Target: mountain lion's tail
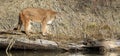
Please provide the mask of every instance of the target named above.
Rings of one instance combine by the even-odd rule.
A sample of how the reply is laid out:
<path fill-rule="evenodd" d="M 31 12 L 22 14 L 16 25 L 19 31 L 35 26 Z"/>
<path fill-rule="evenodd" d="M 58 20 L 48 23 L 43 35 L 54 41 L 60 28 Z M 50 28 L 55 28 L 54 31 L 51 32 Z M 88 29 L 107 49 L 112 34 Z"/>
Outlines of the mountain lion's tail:
<path fill-rule="evenodd" d="M 20 12 L 19 17 L 18 24 L 16 28 L 12 29 L 15 30 L 20 30 L 22 26 L 22 23 L 21 18 L 22 14 Z"/>

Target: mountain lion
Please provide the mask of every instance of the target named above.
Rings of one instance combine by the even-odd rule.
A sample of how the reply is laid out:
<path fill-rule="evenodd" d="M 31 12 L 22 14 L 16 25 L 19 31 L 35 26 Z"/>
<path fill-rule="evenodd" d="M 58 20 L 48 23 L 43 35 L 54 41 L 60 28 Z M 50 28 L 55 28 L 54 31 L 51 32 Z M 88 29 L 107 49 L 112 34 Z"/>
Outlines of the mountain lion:
<path fill-rule="evenodd" d="M 37 22 L 41 23 L 42 29 L 42 35 L 46 35 L 48 32 L 47 33 L 48 27 L 47 25 L 53 23 L 51 22 L 57 18 L 54 18 L 57 13 L 57 12 L 51 10 L 47 10 L 40 8 L 28 8 L 24 9 L 20 12 L 19 17 L 20 17 L 19 20 L 16 30 L 20 30 L 23 24 L 25 32 L 28 36 L 29 35 L 31 34 L 29 33 L 31 30 L 31 24 L 29 23 L 33 22 Z"/>

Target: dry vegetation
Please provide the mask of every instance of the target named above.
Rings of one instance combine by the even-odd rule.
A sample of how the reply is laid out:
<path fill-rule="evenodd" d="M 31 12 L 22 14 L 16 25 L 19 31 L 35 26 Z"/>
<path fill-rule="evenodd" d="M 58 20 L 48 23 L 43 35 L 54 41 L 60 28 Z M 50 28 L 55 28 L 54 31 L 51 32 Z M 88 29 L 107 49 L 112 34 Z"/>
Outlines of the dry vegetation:
<path fill-rule="evenodd" d="M 33 7 L 40 8 L 51 9 L 61 13 L 63 15 L 58 15 L 57 20 L 56 19 L 52 25 L 50 25 L 50 30 L 54 35 L 54 37 L 45 38 L 45 39 L 49 39 L 62 42 L 79 42 L 81 39 L 86 38 L 90 38 L 99 40 L 104 39 L 119 38 L 120 36 L 120 5 L 120 0 L 49 0 L 51 1 L 47 0 L 0 0 L 0 31 L 5 30 L 11 30 L 17 25 L 18 19 L 18 15 L 21 10 L 28 7 Z M 39 29 L 40 25 L 36 23 L 32 25 L 35 27 L 31 28 L 38 32 L 42 30 Z"/>

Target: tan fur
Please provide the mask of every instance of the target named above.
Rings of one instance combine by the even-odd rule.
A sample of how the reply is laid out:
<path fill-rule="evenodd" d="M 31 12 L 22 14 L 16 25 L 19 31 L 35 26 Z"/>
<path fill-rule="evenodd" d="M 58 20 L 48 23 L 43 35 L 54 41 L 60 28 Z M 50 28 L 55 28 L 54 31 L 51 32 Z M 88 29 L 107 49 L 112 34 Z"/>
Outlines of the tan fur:
<path fill-rule="evenodd" d="M 30 25 L 31 27 L 30 22 L 37 22 L 41 23 L 42 27 L 42 33 L 44 36 L 47 32 L 47 24 L 51 24 L 52 22 L 55 18 L 54 18 L 57 13 L 57 12 L 51 10 L 47 10 L 40 8 L 28 8 L 24 9 L 20 12 L 19 17 L 20 15 L 19 22 L 17 27 L 17 31 L 18 29 L 19 31 L 23 24 L 25 32 L 27 35 L 30 35 L 29 30 L 30 32 L 31 28 Z M 51 22 L 50 23 L 50 21 L 51 21 Z"/>

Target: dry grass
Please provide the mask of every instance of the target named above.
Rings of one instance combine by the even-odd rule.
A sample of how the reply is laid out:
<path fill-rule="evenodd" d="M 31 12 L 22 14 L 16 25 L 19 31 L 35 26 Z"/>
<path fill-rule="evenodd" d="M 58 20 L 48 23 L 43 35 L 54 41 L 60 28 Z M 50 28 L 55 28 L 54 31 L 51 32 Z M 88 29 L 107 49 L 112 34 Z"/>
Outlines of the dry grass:
<path fill-rule="evenodd" d="M 118 38 L 118 36 L 120 32 L 120 10 L 119 4 L 120 6 L 120 0 L 98 0 L 95 2 L 92 0 L 49 0 L 51 1 L 47 0 L 0 0 L 0 31 L 3 30 L 11 30 L 17 25 L 18 19 L 18 15 L 21 10 L 27 7 L 35 7 L 40 8 L 51 9 L 61 13 L 62 14 L 57 16 L 58 19 L 54 21 L 52 25 L 50 25 L 50 30 L 53 34 L 54 37 L 49 37 L 44 39 L 56 40 L 54 41 L 65 42 L 79 42 L 81 39 L 86 38 L 101 39 L 105 39 Z M 33 24 L 33 30 L 38 31 L 38 32 L 41 31 L 39 27 L 41 26 L 38 24 Z"/>

